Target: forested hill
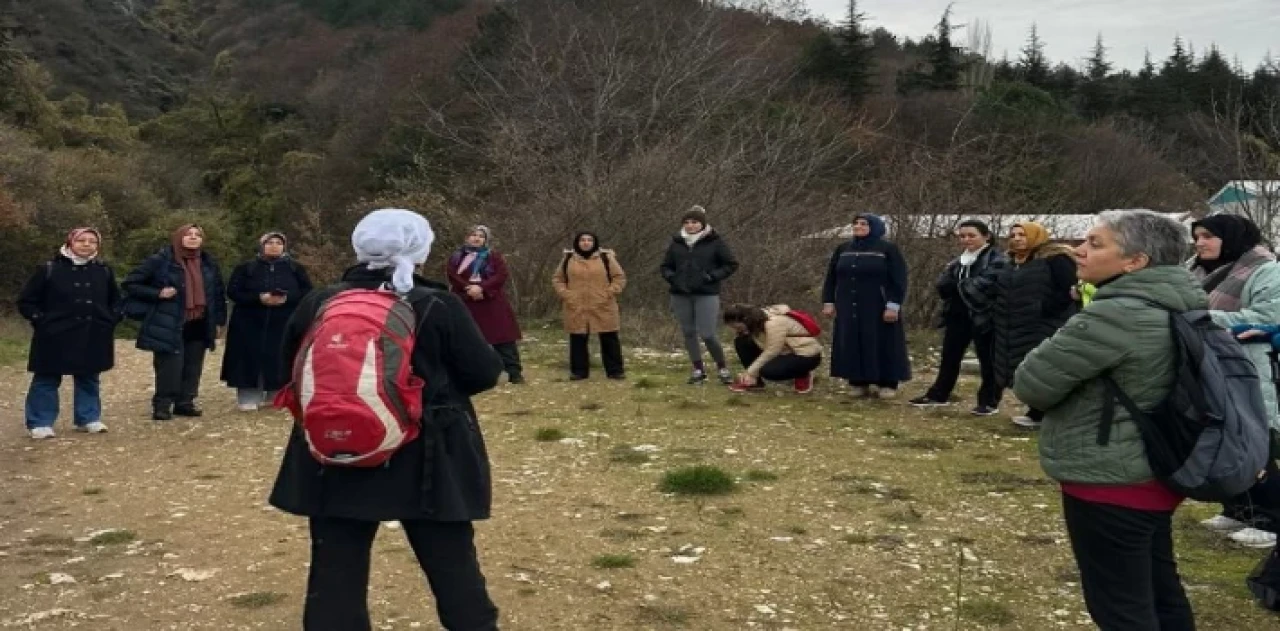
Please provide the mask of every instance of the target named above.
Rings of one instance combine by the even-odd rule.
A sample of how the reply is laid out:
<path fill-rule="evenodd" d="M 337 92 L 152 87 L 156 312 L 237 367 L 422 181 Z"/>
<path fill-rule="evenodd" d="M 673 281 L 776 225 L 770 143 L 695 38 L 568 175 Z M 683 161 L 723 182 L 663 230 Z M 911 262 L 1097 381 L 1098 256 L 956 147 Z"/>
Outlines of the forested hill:
<path fill-rule="evenodd" d="M 544 312 L 555 302 L 545 280 L 575 229 L 596 229 L 631 269 L 651 269 L 681 211 L 694 202 L 709 207 L 713 225 L 728 227 L 745 264 L 731 291 L 745 296 L 806 299 L 816 283 L 814 257 L 796 257 L 796 236 L 845 222 L 854 210 L 900 213 L 1092 212 L 1114 206 L 1194 211 L 1225 179 L 1280 179 L 1280 70 L 1274 60 L 1235 60 L 1230 50 L 1171 42 L 1142 68 L 1123 71 L 1109 63 L 1104 36 L 1079 67 L 1049 60 L 1034 29 L 1018 59 L 996 60 L 984 50 L 981 24 L 954 25 L 943 15 L 933 37 L 911 41 L 865 23 L 854 4 L 845 23 L 825 26 L 798 14 L 793 1 L 598 0 L 0 0 L 0 231 L 0 259 L 23 268 L 44 258 L 70 224 L 92 223 L 106 231 L 110 257 L 123 266 L 153 250 L 180 219 L 199 218 L 218 254 L 233 261 L 246 255 L 259 232 L 283 226 L 295 237 L 297 255 L 323 277 L 337 273 L 353 219 L 372 204 L 400 204 L 427 212 L 450 245 L 467 223 L 484 220 L 510 258 L 522 310 Z M 640 273 L 626 298 L 647 305 L 661 281 Z M 905 243 L 921 281 L 931 277 L 934 252 Z M 0 305 L 14 293 L 22 273 L 0 273 Z"/>

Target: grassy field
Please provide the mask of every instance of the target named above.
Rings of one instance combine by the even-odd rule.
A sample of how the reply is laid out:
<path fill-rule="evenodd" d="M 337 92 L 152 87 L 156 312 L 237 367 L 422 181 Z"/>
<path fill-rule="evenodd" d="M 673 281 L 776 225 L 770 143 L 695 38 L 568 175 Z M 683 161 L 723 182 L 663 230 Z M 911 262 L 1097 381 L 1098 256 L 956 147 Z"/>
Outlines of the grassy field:
<path fill-rule="evenodd" d="M 961 407 L 925 413 L 898 402 L 852 401 L 827 380 L 805 398 L 776 387 L 763 394 L 733 395 L 718 387 L 686 387 L 681 360 L 667 352 L 631 351 L 628 382 L 567 382 L 560 334 L 539 331 L 544 340 L 526 344 L 530 384 L 504 387 L 476 399 L 494 463 L 495 518 L 478 527 L 483 564 L 506 629 L 1022 629 L 1089 628 L 1060 514 L 1058 490 L 1042 476 L 1035 457 L 1035 435 L 1018 431 L 1003 418 L 973 419 Z M 212 380 L 221 354 L 211 356 L 203 398 L 209 414 L 201 421 L 156 425 L 145 419 L 151 362 L 122 341 L 119 368 L 106 377 L 108 436 L 83 436 L 64 431 L 56 441 L 32 445 L 22 434 L 19 409 L 26 376 L 17 368 L 0 369 L 4 422 L 0 444 L 0 626 L 43 629 L 297 629 L 308 557 L 305 523 L 264 505 L 289 424 L 280 413 L 236 414 L 231 394 Z M 1195 524 L 1213 509 L 1189 503 L 1176 518 L 1181 565 L 1202 630 L 1275 629 L 1277 623 L 1250 603 L 1242 578 L 1264 553 L 1232 547 Z M 376 629 L 436 628 L 432 602 L 401 534 L 384 527 L 377 544 L 371 602 Z"/>
<path fill-rule="evenodd" d="M 24 321 L 14 318 L 0 318 L 0 366 L 12 365 L 25 360 L 29 344 L 30 330 Z"/>

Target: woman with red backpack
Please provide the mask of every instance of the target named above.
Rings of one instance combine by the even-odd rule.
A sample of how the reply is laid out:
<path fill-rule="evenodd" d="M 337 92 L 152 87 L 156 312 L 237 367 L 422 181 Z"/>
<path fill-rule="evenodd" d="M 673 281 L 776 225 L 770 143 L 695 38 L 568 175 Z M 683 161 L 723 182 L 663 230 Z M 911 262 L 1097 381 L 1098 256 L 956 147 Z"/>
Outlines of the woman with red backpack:
<path fill-rule="evenodd" d="M 820 331 L 814 317 L 804 312 L 790 309 L 787 305 L 778 305 L 762 308 L 738 303 L 729 308 L 723 316 L 724 323 L 735 331 L 734 349 L 745 369 L 729 387 L 736 392 L 744 392 L 764 388 L 766 381 L 793 381 L 795 392 L 803 394 L 812 391 L 813 373 L 821 363 L 823 347 L 818 338 Z"/>

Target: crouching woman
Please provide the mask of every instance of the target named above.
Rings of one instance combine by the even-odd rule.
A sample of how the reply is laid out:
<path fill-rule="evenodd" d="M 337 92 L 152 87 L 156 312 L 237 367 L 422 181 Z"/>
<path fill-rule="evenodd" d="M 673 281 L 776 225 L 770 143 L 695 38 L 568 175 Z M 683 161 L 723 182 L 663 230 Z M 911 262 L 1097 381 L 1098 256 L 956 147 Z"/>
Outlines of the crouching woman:
<path fill-rule="evenodd" d="M 1206 309 L 1207 295 L 1181 266 L 1188 238 L 1181 224 L 1150 211 L 1106 211 L 1076 251 L 1079 278 L 1098 287 L 1089 307 L 1070 319 L 1058 332 L 1029 353 L 1016 371 L 1012 389 L 1023 402 L 1045 412 L 1039 443 L 1041 465 L 1047 474 L 1060 483 L 1066 527 L 1080 573 L 1085 602 L 1095 624 L 1104 631 L 1194 630 L 1193 614 L 1179 576 L 1172 543 L 1171 516 L 1182 500 L 1154 477 L 1138 427 L 1123 406 L 1110 401 L 1102 379 L 1107 375 L 1142 409 L 1154 409 L 1172 390 L 1177 362 L 1168 312 Z M 1109 432 L 1100 432 L 1107 412 L 1114 413 Z"/>
<path fill-rule="evenodd" d="M 795 391 L 801 394 L 811 392 L 813 381 L 812 373 L 822 362 L 822 344 L 802 321 L 809 320 L 815 330 L 817 325 L 805 314 L 794 312 L 786 304 L 762 308 L 749 305 L 738 304 L 728 308 L 723 317 L 724 323 L 735 331 L 734 349 L 745 370 L 729 388 L 738 392 L 763 388 L 768 381 L 792 381 Z"/>

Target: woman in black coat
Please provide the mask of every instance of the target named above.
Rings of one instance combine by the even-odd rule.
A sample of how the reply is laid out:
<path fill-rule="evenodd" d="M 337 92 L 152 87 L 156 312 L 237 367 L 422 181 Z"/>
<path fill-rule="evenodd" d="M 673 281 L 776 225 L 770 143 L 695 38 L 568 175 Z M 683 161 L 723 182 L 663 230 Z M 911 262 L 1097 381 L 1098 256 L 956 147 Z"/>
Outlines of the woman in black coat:
<path fill-rule="evenodd" d="M 122 284 L 129 302 L 125 309 L 126 315 L 141 312 L 141 326 L 136 345 L 139 349 L 152 352 L 156 384 L 153 399 L 153 420 L 170 421 L 173 415 L 195 417 L 203 415 L 196 402 L 206 352 L 213 349 L 227 321 L 226 296 L 220 269 L 215 259 L 202 248 L 204 241 L 203 230 L 192 223 L 178 228 L 171 236 L 171 244 L 150 257 L 126 277 Z"/>
<path fill-rule="evenodd" d="M 872 214 L 859 214 L 853 222 L 853 239 L 837 247 L 830 260 L 823 289 L 824 315 L 835 318 L 831 373 L 832 377 L 847 380 L 855 397 L 874 395 L 884 398 L 895 397 L 900 382 L 910 379 L 911 373 L 904 328 L 899 314 L 907 293 L 907 269 L 905 260 L 896 245 L 884 239 L 886 228 L 882 219 Z"/>
<path fill-rule="evenodd" d="M 708 375 L 703 359 L 702 345 L 706 346 L 716 365 L 718 379 L 727 386 L 733 382 L 733 376 L 728 367 L 725 353 L 719 340 L 721 284 L 737 271 L 739 264 L 724 239 L 707 224 L 707 213 L 703 207 L 695 205 L 683 215 L 681 231 L 672 239 L 660 269 L 663 278 L 669 284 L 670 304 L 681 330 L 692 368 L 688 384 L 699 385 L 707 381 Z"/>
<path fill-rule="evenodd" d="M 925 394 L 912 400 L 911 404 L 917 407 L 949 406 L 950 397 L 958 379 L 965 352 L 971 343 L 976 348 L 982 381 L 977 396 L 977 405 L 971 412 L 977 416 L 990 416 L 997 413 L 1001 394 L 994 375 L 990 310 L 999 273 L 1007 267 L 1007 258 L 991 244 L 992 234 L 987 225 L 979 220 L 968 220 L 959 224 L 956 234 L 965 252 L 949 263 L 938 279 L 937 290 L 942 302 L 941 326 L 944 330 L 943 345 L 938 373 L 932 386 Z"/>
<path fill-rule="evenodd" d="M 416 286 L 430 290 L 412 302 L 419 324 L 412 359 L 413 373 L 425 380 L 423 429 L 418 438 L 400 448 L 385 465 L 374 468 L 323 466 L 312 456 L 303 433 L 295 422 L 269 503 L 288 513 L 309 517 L 312 542 L 310 572 L 304 616 L 304 630 L 370 630 L 366 598 L 372 544 L 381 521 L 399 521 L 430 582 L 445 629 L 497 630 L 497 609 L 489 599 L 474 546 L 472 521 L 489 518 L 492 495 L 489 458 L 470 397 L 493 388 L 505 369 L 502 360 L 481 333 L 464 304 L 445 287 L 412 275 L 412 266 L 426 260 L 433 236 L 425 219 L 409 211 L 381 210 L 366 216 L 352 238 L 361 264 L 347 271 L 339 285 L 311 292 L 302 302 L 286 327 L 283 360 L 291 364 L 321 305 L 344 288 L 372 289 L 391 284 L 404 295 Z"/>
<path fill-rule="evenodd" d="M 120 296 L 113 270 L 98 257 L 101 237 L 93 228 L 78 228 L 70 232 L 58 255 L 37 268 L 24 287 L 18 301 L 19 312 L 34 328 L 27 368 L 33 375 L 25 406 L 26 424 L 32 439 L 54 438 L 53 428 L 59 413 L 59 388 L 64 374 L 74 377 L 73 421 L 77 432 L 104 433 L 108 427 L 101 421 L 100 375 L 114 366 L 114 330 L 118 321 L 117 310 Z"/>
<path fill-rule="evenodd" d="M 230 387 L 236 388 L 238 408 L 246 412 L 256 411 L 264 402 L 269 404 L 273 396 L 289 379 L 280 358 L 285 326 L 301 300 L 313 287 L 305 269 L 288 255 L 286 235 L 278 232 L 264 234 L 259 240 L 258 257 L 235 267 L 227 286 L 228 298 L 234 305 L 229 322 L 220 378 Z"/>
<path fill-rule="evenodd" d="M 1027 354 L 1045 340 L 1053 336 L 1079 309 L 1072 292 L 1077 283 L 1075 255 L 1070 247 L 1049 242 L 1050 235 L 1044 227 L 1034 222 L 1020 222 L 1011 228 L 1009 239 L 1010 266 L 997 277 L 995 299 L 992 309 L 994 376 L 1000 389 L 1012 387 L 1014 373 Z M 1040 427 L 1044 412 L 1030 407 L 1025 415 L 1016 416 L 1012 420 L 1016 425 L 1033 429 Z"/>

